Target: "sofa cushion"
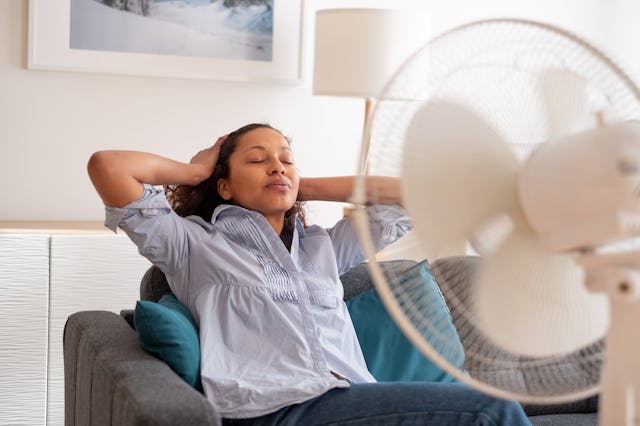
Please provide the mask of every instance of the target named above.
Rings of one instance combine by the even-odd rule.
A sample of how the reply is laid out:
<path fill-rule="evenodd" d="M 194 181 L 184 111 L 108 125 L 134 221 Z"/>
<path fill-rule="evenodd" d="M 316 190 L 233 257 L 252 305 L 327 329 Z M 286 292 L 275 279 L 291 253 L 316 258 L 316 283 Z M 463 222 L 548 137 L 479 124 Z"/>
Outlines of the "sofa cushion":
<path fill-rule="evenodd" d="M 197 327 L 187 308 L 180 303 L 173 294 L 165 294 L 157 303 L 149 301 L 137 301 L 134 317 L 135 328 L 142 346 L 148 351 L 164 361 L 181 377 L 194 388 L 201 390 L 200 375 L 200 353 L 198 332 Z"/>
<path fill-rule="evenodd" d="M 378 381 L 428 381 L 449 382 L 455 380 L 424 355 L 402 332 L 388 313 L 377 291 L 372 288 L 348 300 L 347 305 L 369 370 Z M 406 291 L 417 292 L 423 304 L 423 314 L 429 323 L 426 327 L 422 327 L 420 331 L 427 341 L 451 363 L 460 368 L 464 362 L 464 351 L 445 302 L 432 275 L 427 262 L 423 261 L 397 274 L 390 285 L 396 288 L 402 287 Z"/>

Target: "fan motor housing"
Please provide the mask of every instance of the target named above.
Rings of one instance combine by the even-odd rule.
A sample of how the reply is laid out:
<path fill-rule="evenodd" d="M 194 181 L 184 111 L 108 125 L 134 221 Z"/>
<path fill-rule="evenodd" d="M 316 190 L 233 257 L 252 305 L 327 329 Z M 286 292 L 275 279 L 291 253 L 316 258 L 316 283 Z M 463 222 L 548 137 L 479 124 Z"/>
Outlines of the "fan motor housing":
<path fill-rule="evenodd" d="M 607 125 L 590 130 L 566 136 L 543 144 L 530 156 L 521 169 L 518 178 L 518 196 L 523 211 L 529 223 L 536 232 L 547 249 L 555 251 L 564 251 L 590 247 L 613 241 L 640 235 L 640 123 L 632 121 Z"/>

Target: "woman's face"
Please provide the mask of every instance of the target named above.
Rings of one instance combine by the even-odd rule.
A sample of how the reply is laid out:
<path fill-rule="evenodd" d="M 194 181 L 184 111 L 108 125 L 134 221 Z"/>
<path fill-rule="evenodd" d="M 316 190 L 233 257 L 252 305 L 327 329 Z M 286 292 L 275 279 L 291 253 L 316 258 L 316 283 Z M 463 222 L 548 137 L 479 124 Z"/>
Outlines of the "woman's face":
<path fill-rule="evenodd" d="M 269 128 L 258 128 L 241 135 L 237 140 L 235 150 L 229 160 L 229 177 L 225 179 L 219 179 L 217 186 L 220 196 L 227 201 L 232 200 L 236 204 L 246 208 L 260 212 L 267 218 L 283 216 L 295 203 L 297 196 L 299 184 L 299 177 L 288 141 L 278 132 Z"/>

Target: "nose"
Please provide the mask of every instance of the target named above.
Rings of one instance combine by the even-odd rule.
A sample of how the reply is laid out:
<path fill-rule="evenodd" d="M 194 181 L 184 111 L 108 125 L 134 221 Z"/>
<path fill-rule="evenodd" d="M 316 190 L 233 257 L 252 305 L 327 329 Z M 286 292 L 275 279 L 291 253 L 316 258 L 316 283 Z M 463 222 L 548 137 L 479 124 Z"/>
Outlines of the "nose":
<path fill-rule="evenodd" d="M 281 174 L 285 174 L 285 168 L 283 164 L 279 160 L 275 159 L 274 160 L 271 165 L 271 167 L 269 173 L 270 175 Z"/>

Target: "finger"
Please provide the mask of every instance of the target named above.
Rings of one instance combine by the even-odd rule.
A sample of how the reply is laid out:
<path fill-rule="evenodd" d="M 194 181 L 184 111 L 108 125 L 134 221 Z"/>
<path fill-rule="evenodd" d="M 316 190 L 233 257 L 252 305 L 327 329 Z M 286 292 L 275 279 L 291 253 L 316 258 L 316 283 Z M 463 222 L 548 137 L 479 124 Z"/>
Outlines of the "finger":
<path fill-rule="evenodd" d="M 219 137 L 216 142 L 215 141 L 214 147 L 218 147 L 227 139 L 228 135 L 229 134 L 225 134 L 225 135 Z"/>

